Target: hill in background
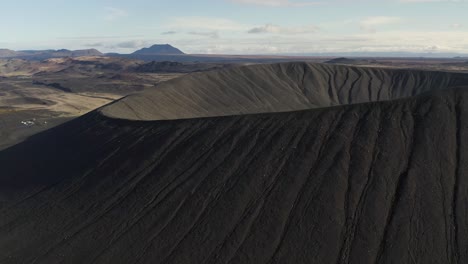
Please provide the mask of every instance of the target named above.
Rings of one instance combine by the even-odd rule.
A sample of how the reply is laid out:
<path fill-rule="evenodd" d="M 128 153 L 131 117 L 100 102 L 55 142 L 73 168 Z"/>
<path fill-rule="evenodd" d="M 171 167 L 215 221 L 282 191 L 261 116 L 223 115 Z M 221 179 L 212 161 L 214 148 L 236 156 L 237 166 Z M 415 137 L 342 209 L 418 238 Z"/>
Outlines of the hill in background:
<path fill-rule="evenodd" d="M 95 49 L 71 50 L 66 49 L 54 50 L 27 50 L 15 51 L 7 49 L 0 49 L 0 58 L 18 58 L 32 60 L 41 60 L 51 58 L 69 57 L 92 56 L 101 56 L 104 54 L 99 51 Z"/>
<path fill-rule="evenodd" d="M 143 48 L 134 52 L 134 53 L 131 54 L 138 55 L 184 55 L 185 53 L 178 49 L 168 44 L 162 44 L 164 45 L 157 44 L 147 48 Z"/>

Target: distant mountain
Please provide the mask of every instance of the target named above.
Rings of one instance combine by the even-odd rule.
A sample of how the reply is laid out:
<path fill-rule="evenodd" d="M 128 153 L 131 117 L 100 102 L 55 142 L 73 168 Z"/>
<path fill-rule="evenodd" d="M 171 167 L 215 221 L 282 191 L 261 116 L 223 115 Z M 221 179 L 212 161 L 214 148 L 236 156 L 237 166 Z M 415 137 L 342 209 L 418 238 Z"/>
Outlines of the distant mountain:
<path fill-rule="evenodd" d="M 83 50 L 79 50 L 71 51 L 71 57 L 89 56 L 100 56 L 105 55 L 99 51 L 95 49 L 85 49 Z"/>
<path fill-rule="evenodd" d="M 104 54 L 95 49 L 74 50 L 61 49 L 59 50 L 55 50 L 35 51 L 25 51 L 31 55 L 48 55 L 52 57 L 69 57 L 90 56 L 100 56 Z"/>
<path fill-rule="evenodd" d="M 0 49 L 0 58 L 11 57 L 16 55 L 17 53 L 17 52 L 12 50 L 6 49 Z"/>
<path fill-rule="evenodd" d="M 351 59 L 343 57 L 339 57 L 325 62 L 325 63 L 334 64 L 354 64 L 358 61 L 355 59 Z"/>
<path fill-rule="evenodd" d="M 180 50 L 168 44 L 161 45 L 157 44 L 148 48 L 144 48 L 136 51 L 131 54 L 138 55 L 183 55 L 186 53 L 184 53 Z"/>
<path fill-rule="evenodd" d="M 102 53 L 95 49 L 73 50 L 62 49 L 58 50 L 26 50 L 16 51 L 5 49 L 0 49 L 0 58 L 19 58 L 24 59 L 39 60 L 51 58 L 69 57 L 92 56 L 102 56 Z"/>

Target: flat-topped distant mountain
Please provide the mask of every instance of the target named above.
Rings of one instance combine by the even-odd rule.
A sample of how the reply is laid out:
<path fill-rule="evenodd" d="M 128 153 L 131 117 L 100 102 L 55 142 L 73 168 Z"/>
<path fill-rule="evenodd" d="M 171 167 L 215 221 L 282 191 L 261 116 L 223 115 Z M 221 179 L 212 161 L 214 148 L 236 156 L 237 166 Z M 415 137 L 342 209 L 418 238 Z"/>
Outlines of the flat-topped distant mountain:
<path fill-rule="evenodd" d="M 131 54 L 140 55 L 184 55 L 185 53 L 178 49 L 168 44 L 166 44 L 160 45 L 159 43 L 148 48 L 143 48 L 134 52 L 134 53 Z"/>

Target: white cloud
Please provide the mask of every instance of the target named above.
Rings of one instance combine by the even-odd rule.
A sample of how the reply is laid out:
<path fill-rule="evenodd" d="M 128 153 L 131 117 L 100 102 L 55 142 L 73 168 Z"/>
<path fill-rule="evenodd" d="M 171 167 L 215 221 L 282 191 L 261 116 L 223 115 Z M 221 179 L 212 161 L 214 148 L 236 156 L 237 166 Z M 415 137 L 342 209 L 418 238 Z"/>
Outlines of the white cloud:
<path fill-rule="evenodd" d="M 103 18 L 107 21 L 111 21 L 128 16 L 128 14 L 125 10 L 117 8 L 111 7 L 107 7 L 105 8 L 106 14 Z"/>
<path fill-rule="evenodd" d="M 227 1 L 247 5 L 253 5 L 271 7 L 302 7 L 307 6 L 326 5 L 332 3 L 347 3 L 352 2 L 357 4 L 362 3 L 375 2 L 368 0 L 310 0 L 224 0 Z M 451 3 L 459 3 L 468 2 L 468 0 L 380 0 L 390 2 L 413 3 L 444 3 L 442 2 Z"/>
<path fill-rule="evenodd" d="M 116 49 L 139 49 L 143 47 L 145 47 L 151 44 L 153 44 L 152 43 L 146 40 L 132 40 L 128 41 L 120 42 L 106 46 L 109 48 Z"/>
<path fill-rule="evenodd" d="M 212 17 L 199 17 L 195 16 L 193 17 L 180 17 L 172 18 L 166 26 L 166 27 L 170 28 L 179 29 L 192 29 L 196 30 L 217 31 L 240 31 L 245 30 L 249 27 L 247 26 L 228 19 Z"/>
<path fill-rule="evenodd" d="M 289 35 L 296 34 L 301 34 L 314 33 L 318 31 L 318 27 L 314 26 L 289 27 L 282 27 L 277 25 L 271 24 L 266 24 L 266 25 L 258 27 L 251 28 L 248 32 L 248 33 L 253 34 L 261 34 L 265 33 L 278 34 L 287 34 L 285 35 L 291 34 Z"/>
<path fill-rule="evenodd" d="M 207 37 L 215 39 L 219 38 L 219 36 L 218 32 L 214 31 L 209 32 L 205 32 L 191 31 L 192 32 L 188 32 L 188 34 L 198 36 Z"/>
<path fill-rule="evenodd" d="M 396 30 L 394 31 L 387 31 L 376 35 L 368 34 L 373 37 L 366 42 L 358 43 L 361 50 L 376 51 L 398 51 L 421 52 L 468 52 L 465 46 L 468 44 L 468 39 L 463 37 L 467 34 L 461 31 L 402 31 Z"/>
<path fill-rule="evenodd" d="M 466 2 L 466 0 L 399 0 L 400 2 L 407 3 L 433 3 L 448 2 L 457 3 L 462 2 Z"/>
<path fill-rule="evenodd" d="M 364 19 L 360 21 L 360 26 L 362 30 L 372 33 L 376 32 L 378 27 L 387 25 L 396 24 L 401 22 L 401 18 L 397 17 L 381 16 L 376 16 L 374 17 L 369 17 Z"/>
<path fill-rule="evenodd" d="M 429 53 L 435 54 L 442 53 L 468 53 L 468 40 L 464 31 L 411 31 L 395 30 L 393 31 L 383 31 L 378 34 L 367 33 L 351 34 L 344 36 L 326 32 L 320 31 L 314 34 L 290 35 L 251 34 L 233 37 L 229 35 L 223 36 L 218 39 L 202 38 L 193 42 L 193 38 L 179 39 L 175 40 L 172 44 L 190 53 L 243 54 L 265 54 L 306 53 L 360 52 L 406 52 Z"/>
<path fill-rule="evenodd" d="M 257 5 L 261 6 L 278 7 L 297 7 L 310 6 L 320 4 L 323 2 L 315 1 L 300 1 L 280 0 L 231 0 L 231 2 L 239 3 L 240 4 Z"/>
<path fill-rule="evenodd" d="M 70 44 L 60 46 L 71 47 L 70 45 L 89 45 L 100 46 L 104 52 L 120 52 L 124 53 L 157 43 L 169 43 L 189 53 L 244 54 L 274 54 L 299 53 L 365 52 L 415 52 L 436 54 L 446 52 L 457 52 L 468 53 L 468 41 L 466 28 L 462 26 L 463 20 L 455 20 L 438 27 L 432 27 L 419 24 L 415 27 L 411 22 L 418 21 L 390 16 L 353 17 L 345 18 L 342 22 L 335 20 L 331 23 L 322 22 L 319 26 L 307 25 L 281 24 L 279 19 L 276 23 L 260 24 L 253 24 L 217 17 L 203 17 L 189 16 L 172 18 L 146 32 L 157 32 L 158 36 L 142 35 L 130 36 L 114 39 L 114 37 L 93 37 L 89 39 L 68 40 Z M 434 28 L 443 28 L 435 32 Z M 329 0 L 333 1 L 349 1 L 347 0 Z M 386 0 L 395 2 L 401 0 Z"/>
<path fill-rule="evenodd" d="M 95 43 L 89 43 L 83 44 L 83 46 L 88 47 L 102 47 L 103 45 L 103 43 L 97 42 Z"/>
<path fill-rule="evenodd" d="M 439 46 L 435 45 L 431 45 L 433 46 L 428 46 L 423 48 L 423 51 L 428 52 L 436 52 L 440 49 Z"/>
<path fill-rule="evenodd" d="M 162 32 L 161 35 L 174 35 L 178 33 L 175 31 L 164 31 L 166 32 Z"/>

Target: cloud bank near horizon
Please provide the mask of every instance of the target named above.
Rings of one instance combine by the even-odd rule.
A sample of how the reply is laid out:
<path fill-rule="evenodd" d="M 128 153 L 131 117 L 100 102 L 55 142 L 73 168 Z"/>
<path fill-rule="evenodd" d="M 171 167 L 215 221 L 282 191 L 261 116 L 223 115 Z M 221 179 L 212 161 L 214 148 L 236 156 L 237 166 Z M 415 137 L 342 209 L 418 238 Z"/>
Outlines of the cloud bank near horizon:
<path fill-rule="evenodd" d="M 71 49 L 96 48 L 104 52 L 117 52 L 128 53 L 155 43 L 169 43 L 189 53 L 262 54 L 351 52 L 433 52 L 468 53 L 468 18 L 465 14 L 468 4 L 466 0 L 327 0 L 221 0 L 214 6 L 212 0 L 201 0 L 188 5 L 183 11 L 177 5 L 168 2 L 165 7 L 148 0 L 134 0 L 132 4 L 124 4 L 113 6 L 104 6 L 94 2 L 80 5 L 78 2 L 69 4 L 71 10 L 82 8 L 83 12 L 57 12 L 58 18 L 51 16 L 36 18 L 38 11 L 32 10 L 28 16 L 27 9 L 17 9 L 25 13 L 25 20 L 15 24 L 10 23 L 15 13 L 15 6 L 5 6 L 5 16 L 0 17 L 0 29 L 3 34 L 2 47 L 14 49 L 29 49 L 66 48 Z M 54 7 L 51 0 L 44 0 L 44 8 L 52 12 Z M 84 11 L 93 12 L 85 15 Z"/>

